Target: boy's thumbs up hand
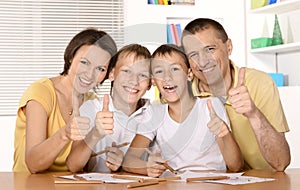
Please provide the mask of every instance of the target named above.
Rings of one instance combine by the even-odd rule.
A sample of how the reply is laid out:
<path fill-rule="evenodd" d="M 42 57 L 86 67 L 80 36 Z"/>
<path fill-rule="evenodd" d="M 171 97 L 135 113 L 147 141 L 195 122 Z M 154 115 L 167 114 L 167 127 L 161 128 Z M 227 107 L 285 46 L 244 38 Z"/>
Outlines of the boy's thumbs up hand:
<path fill-rule="evenodd" d="M 109 111 L 109 98 L 107 94 L 103 96 L 103 104 L 102 111 L 97 112 L 95 120 L 95 129 L 97 133 L 97 136 L 101 137 L 101 138 L 107 135 L 108 134 L 112 134 L 113 132 L 114 125 L 113 112 Z"/>
<path fill-rule="evenodd" d="M 105 94 L 103 98 L 103 104 L 102 111 L 109 111 L 109 98 L 107 94 Z"/>
<path fill-rule="evenodd" d="M 207 125 L 211 132 L 215 134 L 217 138 L 218 137 L 223 137 L 229 133 L 229 130 L 227 126 L 222 119 L 221 120 L 215 112 L 214 108 L 213 108 L 211 100 L 207 100 L 207 106 L 210 113 L 210 120 Z"/>

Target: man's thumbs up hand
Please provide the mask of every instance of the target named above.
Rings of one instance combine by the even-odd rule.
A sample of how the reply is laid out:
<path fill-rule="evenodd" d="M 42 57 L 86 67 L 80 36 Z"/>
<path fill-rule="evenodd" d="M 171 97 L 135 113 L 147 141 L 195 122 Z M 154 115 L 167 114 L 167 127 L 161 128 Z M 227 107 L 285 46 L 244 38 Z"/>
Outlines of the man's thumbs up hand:
<path fill-rule="evenodd" d="M 245 85 L 245 81 L 246 69 L 245 67 L 241 67 L 238 74 L 238 80 L 237 85 L 236 87 L 229 90 L 229 99 L 228 99 L 231 104 L 233 108 L 237 113 L 242 114 L 247 117 L 251 117 L 251 116 L 257 109 L 255 105 L 252 100 L 247 87 Z"/>

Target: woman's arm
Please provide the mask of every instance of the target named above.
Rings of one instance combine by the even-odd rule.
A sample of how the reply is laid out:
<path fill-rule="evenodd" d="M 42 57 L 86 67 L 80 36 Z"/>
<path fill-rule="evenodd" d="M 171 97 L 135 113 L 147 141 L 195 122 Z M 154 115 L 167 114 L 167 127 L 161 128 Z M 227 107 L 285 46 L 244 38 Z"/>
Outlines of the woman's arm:
<path fill-rule="evenodd" d="M 77 172 L 82 171 L 85 166 L 89 160 L 92 153 L 92 149 L 97 142 L 102 139 L 105 135 L 101 137 L 97 136 L 94 135 L 95 131 L 94 133 L 94 127 L 88 134 L 84 140 L 74 141 L 72 144 L 71 151 L 68 157 L 66 162 L 68 169 L 72 172 Z"/>
<path fill-rule="evenodd" d="M 59 154 L 62 150 L 71 140 L 67 137 L 66 131 L 66 127 L 67 126 L 63 127 L 52 136 L 47 139 L 47 120 L 48 120 L 46 111 L 41 104 L 34 100 L 30 100 L 27 104 L 23 109 L 26 116 L 26 136 L 25 157 L 25 161 L 30 172 L 35 173 L 43 171 L 48 169 L 52 165 Z"/>
<path fill-rule="evenodd" d="M 90 158 L 92 151 L 93 147 L 97 144 L 99 140 L 103 139 L 106 135 L 114 133 L 113 132 L 114 125 L 113 112 L 108 111 L 108 106 L 109 102 L 108 97 L 107 95 L 103 100 L 103 105 L 102 111 L 97 112 L 96 115 L 95 121 L 95 125 L 89 133 L 85 136 L 83 140 L 75 141 L 73 142 L 71 151 L 67 159 L 67 165 L 70 171 L 75 172 L 82 171 L 84 167 Z M 79 116 L 79 111 L 80 110 L 76 111 Z"/>

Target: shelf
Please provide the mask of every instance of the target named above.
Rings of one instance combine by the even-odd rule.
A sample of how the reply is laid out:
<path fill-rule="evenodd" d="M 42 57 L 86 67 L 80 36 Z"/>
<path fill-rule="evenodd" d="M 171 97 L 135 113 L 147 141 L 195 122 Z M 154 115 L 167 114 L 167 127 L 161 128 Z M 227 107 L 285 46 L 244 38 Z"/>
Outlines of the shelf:
<path fill-rule="evenodd" d="M 300 51 L 300 42 L 294 42 L 296 43 L 291 43 L 279 45 L 266 47 L 262 48 L 252 49 L 249 51 L 252 53 L 264 53 L 273 54 L 278 53 L 276 54 L 283 53 L 289 53 L 293 52 Z"/>
<path fill-rule="evenodd" d="M 276 14 L 285 13 L 290 11 L 299 10 L 300 8 L 300 0 L 285 0 L 287 1 L 280 2 L 273 4 L 264 6 L 264 7 L 253 9 L 249 12 L 254 13 L 260 13 L 267 14 L 265 13 Z"/>

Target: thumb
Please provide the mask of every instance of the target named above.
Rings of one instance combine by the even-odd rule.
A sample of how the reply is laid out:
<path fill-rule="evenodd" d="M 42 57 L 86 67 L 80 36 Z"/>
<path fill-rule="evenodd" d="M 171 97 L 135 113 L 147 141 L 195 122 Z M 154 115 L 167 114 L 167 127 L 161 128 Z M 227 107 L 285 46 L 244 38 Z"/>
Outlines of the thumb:
<path fill-rule="evenodd" d="M 104 94 L 103 99 L 103 106 L 102 111 L 109 111 L 109 98 L 108 94 Z"/>
<path fill-rule="evenodd" d="M 157 149 L 156 151 L 156 155 L 160 156 L 161 154 L 161 149 Z"/>
<path fill-rule="evenodd" d="M 210 117 L 212 118 L 215 114 L 214 108 L 213 108 L 211 100 L 207 100 L 207 106 L 210 113 Z"/>
<path fill-rule="evenodd" d="M 243 68 L 240 68 L 238 75 L 238 81 L 237 86 L 244 86 L 245 80 L 245 71 L 246 71 L 245 67 L 241 67 Z"/>
<path fill-rule="evenodd" d="M 76 116 L 80 116 L 80 112 L 79 109 L 80 105 L 79 101 L 79 97 L 78 97 L 74 95 L 73 94 L 72 103 L 72 115 L 76 117 Z"/>

